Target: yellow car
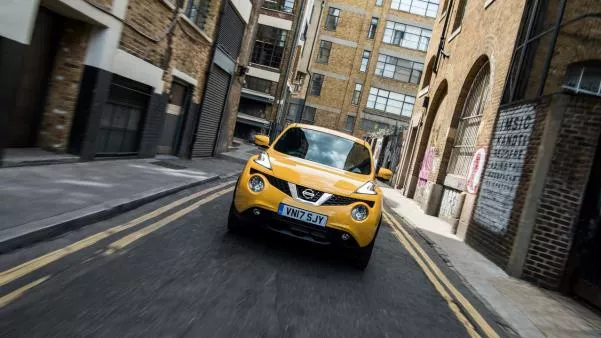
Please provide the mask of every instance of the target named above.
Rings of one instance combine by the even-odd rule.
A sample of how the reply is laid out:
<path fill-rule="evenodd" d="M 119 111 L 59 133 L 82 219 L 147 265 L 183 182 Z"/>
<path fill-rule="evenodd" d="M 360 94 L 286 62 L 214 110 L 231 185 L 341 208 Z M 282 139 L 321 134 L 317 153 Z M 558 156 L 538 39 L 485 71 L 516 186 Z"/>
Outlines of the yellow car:
<path fill-rule="evenodd" d="M 260 226 L 294 237 L 325 245 L 334 245 L 349 249 L 358 268 L 363 269 L 368 265 L 381 220 L 382 208 L 382 193 L 375 181 L 376 177 L 389 180 L 393 172 L 381 168 L 376 176 L 370 146 L 365 141 L 336 131 L 310 125 L 292 124 L 283 131 L 271 145 L 268 137 L 260 135 L 255 138 L 255 143 L 266 150 L 250 158 L 237 182 L 228 220 L 228 229 L 237 230 L 243 227 Z"/>

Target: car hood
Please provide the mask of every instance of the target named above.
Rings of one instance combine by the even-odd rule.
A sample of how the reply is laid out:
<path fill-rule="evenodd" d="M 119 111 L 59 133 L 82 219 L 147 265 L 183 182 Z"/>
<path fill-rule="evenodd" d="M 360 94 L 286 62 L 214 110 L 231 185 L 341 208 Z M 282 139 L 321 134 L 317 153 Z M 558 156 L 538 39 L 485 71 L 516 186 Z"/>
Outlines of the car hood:
<path fill-rule="evenodd" d="M 274 176 L 292 183 L 308 187 L 333 194 L 347 196 L 353 193 L 360 187 L 367 182 L 373 179 L 371 175 L 362 175 L 345 171 L 310 161 L 287 155 L 275 152 L 268 152 Z"/>

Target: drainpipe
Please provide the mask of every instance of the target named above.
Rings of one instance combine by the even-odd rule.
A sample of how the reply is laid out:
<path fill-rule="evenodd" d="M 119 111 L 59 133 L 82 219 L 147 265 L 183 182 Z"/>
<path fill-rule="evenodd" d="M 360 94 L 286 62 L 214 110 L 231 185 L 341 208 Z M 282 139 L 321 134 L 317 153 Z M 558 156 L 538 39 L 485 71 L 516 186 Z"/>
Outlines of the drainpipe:
<path fill-rule="evenodd" d="M 433 66 L 432 72 L 436 74 L 438 70 L 438 65 L 440 58 L 441 55 L 446 56 L 444 53 L 445 42 L 446 40 L 446 35 L 449 22 L 451 15 L 451 11 L 453 7 L 453 2 L 454 1 L 450 0 L 449 1 L 447 8 L 447 12 L 440 40 L 436 57 L 435 63 Z"/>
<path fill-rule="evenodd" d="M 273 140 L 277 134 L 282 119 L 283 113 L 283 101 L 285 101 L 285 94 L 288 89 L 288 84 L 292 66 L 294 66 L 291 64 L 296 49 L 296 45 L 301 31 L 300 27 L 303 21 L 304 10 L 306 1 L 301 1 L 301 5 L 298 13 L 297 20 L 295 27 L 295 31 L 292 48 L 290 50 L 287 61 L 288 63 L 284 80 L 284 84 L 278 94 L 279 99 L 275 122 L 275 128 L 273 128 L 271 132 L 274 135 L 270 135 Z"/>

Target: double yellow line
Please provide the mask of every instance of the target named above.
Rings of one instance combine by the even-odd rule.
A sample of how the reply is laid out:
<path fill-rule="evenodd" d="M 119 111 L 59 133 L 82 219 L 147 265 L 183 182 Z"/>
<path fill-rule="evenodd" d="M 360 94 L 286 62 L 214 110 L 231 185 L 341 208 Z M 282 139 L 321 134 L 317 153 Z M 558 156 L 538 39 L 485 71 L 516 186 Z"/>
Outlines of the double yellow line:
<path fill-rule="evenodd" d="M 232 180 L 187 196 L 130 221 L 95 234 L 78 241 L 65 247 L 36 258 L 0 273 L 0 287 L 38 270 L 69 255 L 91 246 L 108 237 L 129 229 L 163 214 L 179 206 L 204 195 L 212 193 L 187 207 L 111 243 L 104 252 L 105 255 L 113 253 L 118 250 L 122 249 L 139 239 L 157 230 L 191 212 L 200 206 L 228 193 L 235 188 L 231 185 L 236 181 Z M 0 298 L 0 308 L 4 307 L 30 289 L 36 287 L 51 277 L 45 276 L 14 291 Z"/>
<path fill-rule="evenodd" d="M 402 244 L 424 272 L 429 280 L 444 299 L 453 313 L 464 326 L 471 337 L 480 337 L 480 335 L 469 320 L 464 314 L 458 304 L 464 309 L 487 337 L 496 338 L 500 337 L 497 333 L 488 323 L 469 301 L 457 289 L 440 269 L 431 259 L 417 242 L 393 216 L 385 210 L 383 214 L 384 219 L 391 225 L 395 236 Z"/>

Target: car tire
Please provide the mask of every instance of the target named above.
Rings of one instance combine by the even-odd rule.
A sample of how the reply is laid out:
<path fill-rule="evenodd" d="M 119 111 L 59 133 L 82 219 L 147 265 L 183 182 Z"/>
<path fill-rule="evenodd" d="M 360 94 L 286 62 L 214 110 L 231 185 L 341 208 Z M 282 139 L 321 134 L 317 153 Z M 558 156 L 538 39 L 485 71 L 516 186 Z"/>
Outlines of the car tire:
<path fill-rule="evenodd" d="M 354 258 L 354 266 L 358 269 L 362 271 L 366 269 L 369 263 L 371 256 L 375 243 L 376 238 L 379 232 L 381 224 L 381 218 L 373 238 L 371 242 L 367 246 L 357 249 L 356 254 Z"/>
<path fill-rule="evenodd" d="M 233 203 L 231 204 L 228 216 L 227 225 L 228 231 L 233 232 L 238 232 L 242 229 L 240 222 L 241 222 L 235 214 L 234 207 Z"/>

